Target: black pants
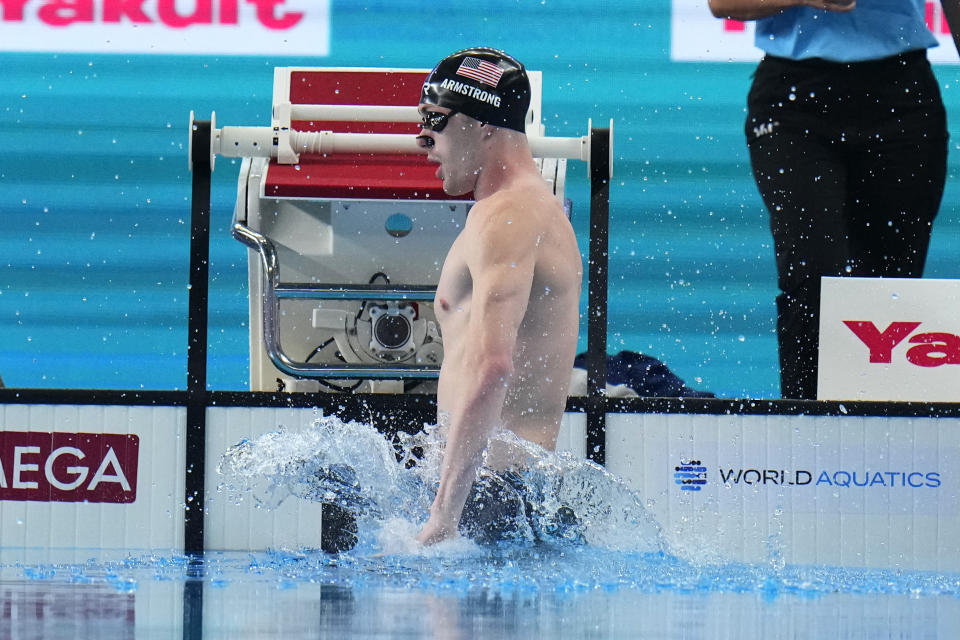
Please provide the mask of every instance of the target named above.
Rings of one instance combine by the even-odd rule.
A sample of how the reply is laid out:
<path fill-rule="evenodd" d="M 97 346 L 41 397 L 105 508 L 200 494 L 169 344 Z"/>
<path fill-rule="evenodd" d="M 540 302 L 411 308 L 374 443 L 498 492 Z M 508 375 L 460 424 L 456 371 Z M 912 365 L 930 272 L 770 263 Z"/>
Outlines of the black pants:
<path fill-rule="evenodd" d="M 769 213 L 778 273 L 777 323 L 782 395 L 787 398 L 816 398 L 821 276 L 921 277 L 933 224 L 944 188 L 948 137 L 945 112 L 936 80 L 923 50 L 877 61 L 843 64 L 821 60 L 795 61 L 766 56 L 758 66 L 748 98 L 748 115 L 745 128 L 755 180 Z"/>

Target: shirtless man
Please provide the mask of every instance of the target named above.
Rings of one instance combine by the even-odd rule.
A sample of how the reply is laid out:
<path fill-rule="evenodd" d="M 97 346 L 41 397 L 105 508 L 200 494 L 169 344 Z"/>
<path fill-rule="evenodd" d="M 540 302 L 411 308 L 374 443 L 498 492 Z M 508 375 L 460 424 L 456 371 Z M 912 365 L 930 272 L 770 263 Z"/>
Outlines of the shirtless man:
<path fill-rule="evenodd" d="M 437 173 L 448 195 L 473 193 L 475 201 L 464 227 L 445 258 L 435 298 L 435 311 L 441 326 L 445 353 L 438 384 L 438 409 L 448 429 L 438 492 L 428 519 L 416 539 L 431 545 L 455 535 L 488 440 L 498 427 L 506 427 L 520 437 L 553 450 L 564 410 L 578 336 L 578 308 L 582 275 L 581 257 L 573 230 L 559 202 L 535 164 L 524 131 L 531 90 L 523 65 L 503 52 L 490 49 L 469 49 L 452 54 L 439 63 L 425 82 L 419 107 L 424 119 L 419 142 L 439 166 Z M 487 460 L 496 466 L 510 466 L 511 460 Z"/>

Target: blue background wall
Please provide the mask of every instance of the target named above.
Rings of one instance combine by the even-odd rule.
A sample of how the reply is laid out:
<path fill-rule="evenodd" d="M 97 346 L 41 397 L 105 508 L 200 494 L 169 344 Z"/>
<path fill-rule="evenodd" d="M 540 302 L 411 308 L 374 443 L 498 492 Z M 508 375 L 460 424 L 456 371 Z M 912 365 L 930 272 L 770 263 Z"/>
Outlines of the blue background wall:
<path fill-rule="evenodd" d="M 410 1 L 332 2 L 330 55 L 323 58 L 42 54 L 0 54 L 0 132 L 5 148 L 0 160 L 0 374 L 9 387 L 43 387 L 176 389 L 185 387 L 190 175 L 186 158 L 188 113 L 191 109 L 204 119 L 215 109 L 219 125 L 260 125 L 269 123 L 274 65 L 429 67 L 454 49 L 477 44 L 501 47 L 544 74 L 544 112 L 548 135 L 584 135 L 589 117 L 597 124 L 614 118 L 616 163 L 611 205 L 610 352 L 629 348 L 659 357 L 691 385 L 727 396 L 778 397 L 774 318 L 775 274 L 766 213 L 753 185 L 742 133 L 745 97 L 753 64 L 670 62 L 670 3 L 666 0 L 637 2 L 499 1 L 482 4 L 454 1 L 433 5 Z M 238 164 L 221 158 L 214 177 L 209 386 L 216 389 L 245 389 L 247 384 L 246 250 L 228 235 Z M 958 277 L 957 146 L 952 142 L 949 181 L 927 267 L 929 277 Z M 568 188 L 582 249 L 586 250 L 587 181 L 585 167 L 571 165 Z M 956 141 L 960 112 L 957 66 L 936 67 Z"/>

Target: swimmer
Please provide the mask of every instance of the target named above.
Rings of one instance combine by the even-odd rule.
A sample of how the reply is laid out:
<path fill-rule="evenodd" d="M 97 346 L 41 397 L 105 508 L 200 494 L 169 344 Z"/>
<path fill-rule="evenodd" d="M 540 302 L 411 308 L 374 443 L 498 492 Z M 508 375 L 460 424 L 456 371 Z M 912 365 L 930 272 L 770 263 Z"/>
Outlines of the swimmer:
<path fill-rule="evenodd" d="M 418 141 L 437 168 L 445 193 L 456 196 L 473 193 L 475 201 L 463 229 L 446 256 L 437 289 L 434 308 L 442 331 L 445 354 L 438 380 L 438 408 L 446 434 L 438 491 L 417 540 L 429 546 L 454 536 L 468 524 L 460 521 L 481 464 L 507 472 L 523 465 L 507 448 L 485 452 L 489 439 L 500 427 L 549 450 L 554 450 L 565 404 L 578 338 L 582 265 L 574 231 L 559 201 L 541 175 L 531 153 L 524 129 L 530 98 L 530 85 L 523 64 L 499 50 L 476 48 L 457 52 L 442 60 L 425 80 L 419 107 L 423 120 Z"/>

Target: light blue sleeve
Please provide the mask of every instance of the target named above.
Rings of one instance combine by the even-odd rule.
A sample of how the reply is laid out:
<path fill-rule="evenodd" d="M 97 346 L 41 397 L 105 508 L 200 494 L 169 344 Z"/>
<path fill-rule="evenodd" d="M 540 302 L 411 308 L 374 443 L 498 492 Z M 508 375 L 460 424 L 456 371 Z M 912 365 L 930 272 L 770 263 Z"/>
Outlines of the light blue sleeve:
<path fill-rule="evenodd" d="M 841 62 L 849 62 L 878 59 L 909 51 L 937 46 L 937 42 L 926 23 L 926 4 L 924 0 L 860 0 L 851 12 L 833 12 L 804 7 L 796 7 L 770 17 L 756 20 L 756 46 L 769 54 L 792 59 L 819 58 Z"/>

